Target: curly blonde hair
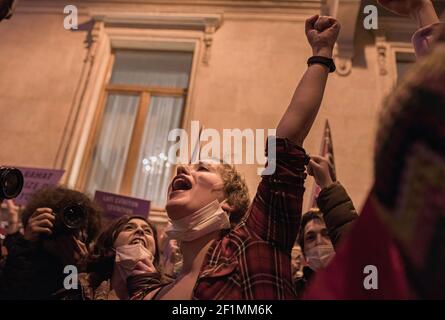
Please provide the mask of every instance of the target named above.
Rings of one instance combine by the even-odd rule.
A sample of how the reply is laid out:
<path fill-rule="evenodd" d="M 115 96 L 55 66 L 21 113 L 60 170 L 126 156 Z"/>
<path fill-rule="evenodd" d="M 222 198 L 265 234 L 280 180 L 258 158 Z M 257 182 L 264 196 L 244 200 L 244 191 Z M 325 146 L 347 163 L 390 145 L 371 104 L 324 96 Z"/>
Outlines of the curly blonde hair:
<path fill-rule="evenodd" d="M 233 165 L 222 163 L 217 167 L 218 171 L 222 178 L 224 183 L 223 190 L 227 198 L 228 204 L 234 207 L 234 211 L 231 212 L 230 217 L 230 221 L 232 226 L 234 226 L 240 222 L 244 216 L 249 206 L 250 202 L 249 192 L 245 180 Z"/>

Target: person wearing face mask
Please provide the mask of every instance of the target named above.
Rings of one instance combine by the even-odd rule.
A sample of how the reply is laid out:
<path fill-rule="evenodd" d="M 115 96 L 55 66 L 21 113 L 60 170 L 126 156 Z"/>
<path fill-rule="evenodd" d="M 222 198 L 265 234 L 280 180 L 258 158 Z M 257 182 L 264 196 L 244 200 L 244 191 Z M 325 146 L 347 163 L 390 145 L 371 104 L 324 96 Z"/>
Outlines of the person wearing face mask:
<path fill-rule="evenodd" d="M 79 290 L 64 290 L 59 293 L 59 299 L 66 300 L 125 300 L 129 298 L 127 280 L 131 276 L 138 282 L 138 274 L 152 275 L 152 281 L 144 284 L 157 285 L 161 283 L 160 254 L 158 244 L 156 228 L 143 217 L 125 215 L 112 223 L 101 233 L 87 261 L 87 273 L 79 273 Z M 133 272 L 138 264 L 140 271 Z"/>
<path fill-rule="evenodd" d="M 326 267 L 335 255 L 335 251 L 322 215 L 318 209 L 313 209 L 303 215 L 301 223 L 299 242 L 307 265 L 303 267 L 303 273 L 300 278 L 295 279 L 295 287 L 298 296 L 301 296 L 307 284 L 313 277 L 314 273 Z"/>
<path fill-rule="evenodd" d="M 244 181 L 232 166 L 224 164 L 203 162 L 186 166 L 180 166 L 169 188 L 166 210 L 172 224 L 167 231 L 170 237 L 180 241 L 183 258 L 182 270 L 177 279 L 156 289 L 141 286 L 132 298 L 137 299 L 186 300 L 245 299 L 292 299 L 296 297 L 293 285 L 290 256 L 299 228 L 304 187 L 305 167 L 309 160 L 302 145 L 314 121 L 321 103 L 328 76 L 335 68 L 332 58 L 333 49 L 341 26 L 335 18 L 315 15 L 306 21 L 306 34 L 314 55 L 308 62 L 308 69 L 296 90 L 289 106 L 277 127 L 277 138 L 268 140 L 266 151 L 270 155 L 268 165 L 276 165 L 273 173 L 263 175 L 252 203 L 247 210 L 247 188 Z"/>
<path fill-rule="evenodd" d="M 317 198 L 318 209 L 313 209 L 303 215 L 301 225 L 298 241 L 303 253 L 307 266 L 303 267 L 303 274 L 299 277 L 295 279 L 295 286 L 298 297 L 301 297 L 308 283 L 313 277 L 314 273 L 326 267 L 335 255 L 335 251 L 342 239 L 349 231 L 358 217 L 358 215 L 351 200 L 343 186 L 337 181 L 333 181 L 331 166 L 327 157 L 312 156 L 308 166 L 308 174 L 314 177 L 317 184 L 321 190 Z"/>

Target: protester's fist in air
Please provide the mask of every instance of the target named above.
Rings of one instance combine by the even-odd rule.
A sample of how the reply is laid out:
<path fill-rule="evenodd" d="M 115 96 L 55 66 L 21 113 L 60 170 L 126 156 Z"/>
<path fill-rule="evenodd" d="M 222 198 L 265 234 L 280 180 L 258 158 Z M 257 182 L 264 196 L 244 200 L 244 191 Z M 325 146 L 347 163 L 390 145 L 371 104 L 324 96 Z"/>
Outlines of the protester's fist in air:
<path fill-rule="evenodd" d="M 328 158 L 317 156 L 311 156 L 311 159 L 308 165 L 308 174 L 314 177 L 317 184 L 321 189 L 323 189 L 329 186 L 333 183 L 332 170 L 332 166 Z"/>
<path fill-rule="evenodd" d="M 336 19 L 332 17 L 316 15 L 306 20 L 306 23 L 305 27 L 306 31 L 306 35 L 311 46 L 313 50 L 313 54 L 319 56 L 332 57 L 333 49 L 336 42 L 341 28 L 340 23 Z"/>
<path fill-rule="evenodd" d="M 48 208 L 38 208 L 30 217 L 27 224 L 25 228 L 25 232 L 24 237 L 29 241 L 37 241 L 41 235 L 51 235 L 55 220 L 55 216 L 52 209 Z"/>
<path fill-rule="evenodd" d="M 394 13 L 401 15 L 405 15 L 405 16 L 409 15 L 415 11 L 423 6 L 428 5 L 432 5 L 431 1 L 429 0 L 378 0 L 378 3 L 385 8 Z"/>

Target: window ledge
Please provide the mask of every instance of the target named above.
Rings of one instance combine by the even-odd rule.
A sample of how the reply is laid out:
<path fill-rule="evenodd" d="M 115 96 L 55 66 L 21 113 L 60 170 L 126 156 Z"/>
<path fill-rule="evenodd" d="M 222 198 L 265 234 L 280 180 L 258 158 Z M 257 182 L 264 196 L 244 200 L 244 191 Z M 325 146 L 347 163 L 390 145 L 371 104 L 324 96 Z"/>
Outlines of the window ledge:
<path fill-rule="evenodd" d="M 104 22 L 106 27 L 130 27 L 157 28 L 187 30 L 200 30 L 206 32 L 214 32 L 222 25 L 223 19 L 221 14 L 205 14 L 163 13 L 135 13 L 125 12 L 127 13 L 99 11 L 91 10 L 89 14 L 96 21 Z"/>

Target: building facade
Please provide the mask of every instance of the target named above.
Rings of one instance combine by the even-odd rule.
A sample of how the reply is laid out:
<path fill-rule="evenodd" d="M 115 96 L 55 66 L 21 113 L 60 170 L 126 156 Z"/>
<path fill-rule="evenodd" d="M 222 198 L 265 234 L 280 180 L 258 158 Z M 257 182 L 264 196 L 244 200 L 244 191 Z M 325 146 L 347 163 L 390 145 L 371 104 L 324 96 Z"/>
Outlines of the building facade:
<path fill-rule="evenodd" d="M 224 129 L 273 129 L 289 103 L 296 85 L 307 67 L 306 62 L 311 53 L 304 31 L 304 20 L 310 16 L 322 12 L 336 15 L 344 27 L 335 53 L 338 71 L 330 76 L 321 110 L 304 146 L 309 154 L 318 154 L 322 140 L 325 121 L 329 120 L 333 138 L 337 176 L 349 192 L 357 208 L 361 207 L 372 183 L 373 169 L 373 143 L 383 98 L 390 91 L 398 77 L 414 59 L 409 37 L 416 29 L 408 19 L 396 17 L 379 8 L 379 29 L 367 31 L 362 23 L 365 17 L 364 8 L 375 1 L 315 0 L 262 1 L 246 0 L 88 0 L 73 0 L 68 8 L 65 0 L 21 0 L 12 20 L 0 23 L 0 123 L 2 138 L 0 142 L 0 164 L 5 165 L 66 169 L 63 184 L 91 193 L 97 189 L 151 200 L 153 204 L 150 216 L 155 223 L 166 224 L 164 208 L 166 188 L 174 168 L 167 160 L 170 144 L 166 138 L 173 128 L 182 128 L 190 132 L 192 121 L 199 121 L 200 126 L 222 133 Z M 253 197 L 259 180 L 257 165 L 243 164 L 237 166 L 246 178 Z M 313 179 L 308 178 L 304 209 L 308 208 Z M 78 28 L 65 29 L 77 22 Z"/>

